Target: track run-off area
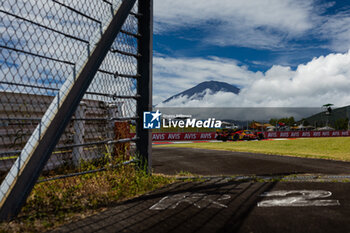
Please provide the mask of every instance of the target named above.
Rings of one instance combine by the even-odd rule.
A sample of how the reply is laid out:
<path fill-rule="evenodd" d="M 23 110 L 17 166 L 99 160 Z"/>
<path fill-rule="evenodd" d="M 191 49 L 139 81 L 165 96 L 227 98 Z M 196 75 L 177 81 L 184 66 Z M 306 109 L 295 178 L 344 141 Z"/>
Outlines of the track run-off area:
<path fill-rule="evenodd" d="M 101 213 L 77 222 L 66 225 L 56 230 L 58 232 L 350 232 L 350 162 L 295 157 L 252 153 L 213 150 L 163 146 L 153 145 L 152 163 L 153 172 L 172 176 L 176 175 L 179 181 L 156 191 L 122 203 Z"/>

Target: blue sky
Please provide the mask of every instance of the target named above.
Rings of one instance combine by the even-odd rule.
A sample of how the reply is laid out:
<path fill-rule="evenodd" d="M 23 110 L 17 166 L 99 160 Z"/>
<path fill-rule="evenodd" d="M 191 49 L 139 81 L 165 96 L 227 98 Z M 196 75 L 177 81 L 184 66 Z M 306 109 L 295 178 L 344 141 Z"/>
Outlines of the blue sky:
<path fill-rule="evenodd" d="M 339 81 L 345 81 L 342 85 L 347 85 L 350 79 L 349 73 L 341 68 L 346 64 L 340 64 L 347 59 L 350 46 L 350 1 L 298 0 L 224 0 L 220 1 L 210 0 L 205 1 L 199 0 L 154 0 L 154 84 L 154 102 L 159 103 L 165 98 L 191 87 L 203 81 L 212 80 L 224 81 L 239 86 L 247 92 L 258 91 L 254 87 L 256 83 L 265 84 L 269 86 L 279 85 L 270 81 L 274 80 L 277 84 L 280 76 L 280 85 L 296 85 L 301 82 L 302 87 L 315 81 L 315 76 L 320 67 L 326 67 L 330 64 L 329 70 L 323 72 L 325 77 L 320 77 L 322 83 L 335 83 L 334 89 L 328 85 L 331 91 L 326 91 L 324 86 L 319 86 L 312 89 L 310 84 L 309 94 L 304 93 L 305 98 L 310 98 L 310 94 L 326 96 L 319 101 L 308 102 L 307 105 L 318 105 L 323 101 L 332 101 L 339 105 L 347 104 L 350 100 L 346 93 L 339 97 Z M 304 101 L 298 102 L 287 100 L 291 98 L 282 93 L 275 93 L 282 101 L 265 101 L 267 105 L 288 105 L 292 106 L 301 105 Z M 265 102 L 251 99 L 246 105 L 259 105 Z M 216 101 L 211 104 L 209 95 L 206 105 L 216 105 Z M 337 99 L 333 98 L 331 92 L 337 92 Z M 314 73 L 306 72 L 310 68 L 316 69 Z M 301 96 L 300 91 L 289 93 Z M 294 86 L 295 90 L 301 89 L 301 86 Z M 285 79 L 289 79 L 291 83 L 285 83 Z"/>
<path fill-rule="evenodd" d="M 241 88 L 239 96 L 227 93 L 206 93 L 202 101 L 190 101 L 186 96 L 180 97 L 169 104 L 173 106 L 242 107 L 315 107 L 330 103 L 341 106 L 350 104 L 350 0 L 332 1 L 316 0 L 163 0 L 154 0 L 154 44 L 153 77 L 153 103 L 158 104 L 170 97 L 202 82 L 212 80 L 225 82 Z M 70 56 L 71 51 L 65 51 L 74 47 L 79 51 L 87 51 L 85 46 L 61 35 L 50 34 L 52 39 L 43 40 L 47 35 L 46 31 L 23 35 L 15 32 L 19 30 L 38 30 L 24 23 L 19 24 L 7 15 L 3 22 L 14 22 L 5 26 L 13 29 L 3 31 L 2 40 L 10 44 L 22 40 L 30 51 L 60 58 L 78 60 L 77 52 Z M 16 73 L 16 78 L 25 75 L 29 77 L 47 76 L 44 66 L 50 67 L 52 75 L 59 75 L 64 80 L 63 74 L 69 71 L 53 64 L 39 63 L 44 68 L 28 69 L 27 65 L 36 66 L 26 59 L 21 64 L 19 54 L 12 52 L 10 57 L 3 51 L 3 57 L 7 57 L 1 72 L 7 74 Z M 45 22 L 47 15 L 62 15 L 69 16 L 63 8 L 52 2 L 47 6 L 40 1 L 36 1 L 35 7 L 43 10 L 32 16 L 39 22 Z M 74 32 L 89 37 L 97 29 L 95 25 L 82 24 Z M 63 31 L 70 27 L 68 21 L 57 18 L 53 25 Z M 6 11 L 20 11 L 21 7 L 13 7 L 8 4 Z M 82 1 L 73 3 L 78 10 Z M 31 45 L 32 41 L 38 41 L 35 47 Z M 14 43 L 18 46 L 25 46 L 20 43 Z M 11 74 L 6 77 L 12 80 Z M 21 0 L 15 2 L 21 5 Z M 31 5 L 31 0 L 25 2 Z M 99 13 L 107 11 L 102 9 Z"/>

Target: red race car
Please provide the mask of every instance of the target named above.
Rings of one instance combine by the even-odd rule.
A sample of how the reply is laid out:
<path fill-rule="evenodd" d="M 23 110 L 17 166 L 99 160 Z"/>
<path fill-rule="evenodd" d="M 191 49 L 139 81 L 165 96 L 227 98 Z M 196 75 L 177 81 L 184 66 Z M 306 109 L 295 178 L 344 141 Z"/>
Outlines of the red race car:
<path fill-rule="evenodd" d="M 259 140 L 264 139 L 264 134 L 261 132 L 255 132 L 248 130 L 242 130 L 227 128 L 223 128 L 216 131 L 216 139 L 219 140 L 225 141 L 230 140 L 234 141 L 243 140 Z"/>

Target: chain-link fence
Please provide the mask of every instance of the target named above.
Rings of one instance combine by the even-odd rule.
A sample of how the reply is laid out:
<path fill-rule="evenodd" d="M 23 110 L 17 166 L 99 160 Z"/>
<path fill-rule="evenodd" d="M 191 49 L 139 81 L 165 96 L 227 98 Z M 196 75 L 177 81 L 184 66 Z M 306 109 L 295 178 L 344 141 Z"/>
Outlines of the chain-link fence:
<path fill-rule="evenodd" d="M 39 182 L 103 170 L 109 167 L 132 161 L 136 154 L 135 143 L 137 139 L 135 126 L 139 124 L 137 108 L 138 102 L 142 97 L 138 91 L 140 76 L 140 63 L 141 55 L 138 45 L 142 37 L 139 32 L 140 18 L 138 1 L 106 0 L 2 0 L 0 8 L 0 100 L 0 161 L 2 206 L 9 197 L 17 179 L 32 174 L 25 171 L 24 166 L 38 167 L 30 169 L 41 175 Z M 32 181 L 37 181 L 34 173 Z M 119 23 L 122 27 L 117 29 Z M 56 140 L 55 145 L 50 145 Z M 33 158 L 37 154 L 43 154 Z M 46 159 L 44 154 L 48 154 Z"/>

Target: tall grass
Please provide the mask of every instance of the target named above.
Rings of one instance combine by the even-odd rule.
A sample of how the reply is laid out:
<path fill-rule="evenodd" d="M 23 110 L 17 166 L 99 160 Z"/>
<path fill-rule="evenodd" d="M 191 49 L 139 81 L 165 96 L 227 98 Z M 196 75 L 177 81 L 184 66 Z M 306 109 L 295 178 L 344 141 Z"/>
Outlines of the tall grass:
<path fill-rule="evenodd" d="M 117 169 L 111 169 L 101 172 L 45 182 L 36 184 L 19 216 L 13 221 L 0 224 L 0 232 L 35 232 L 47 230 L 54 228 L 60 225 L 92 214 L 114 205 L 119 202 L 145 193 L 175 181 L 174 179 L 158 175 L 151 176 L 145 171 L 129 165 L 130 166 L 123 166 Z"/>

